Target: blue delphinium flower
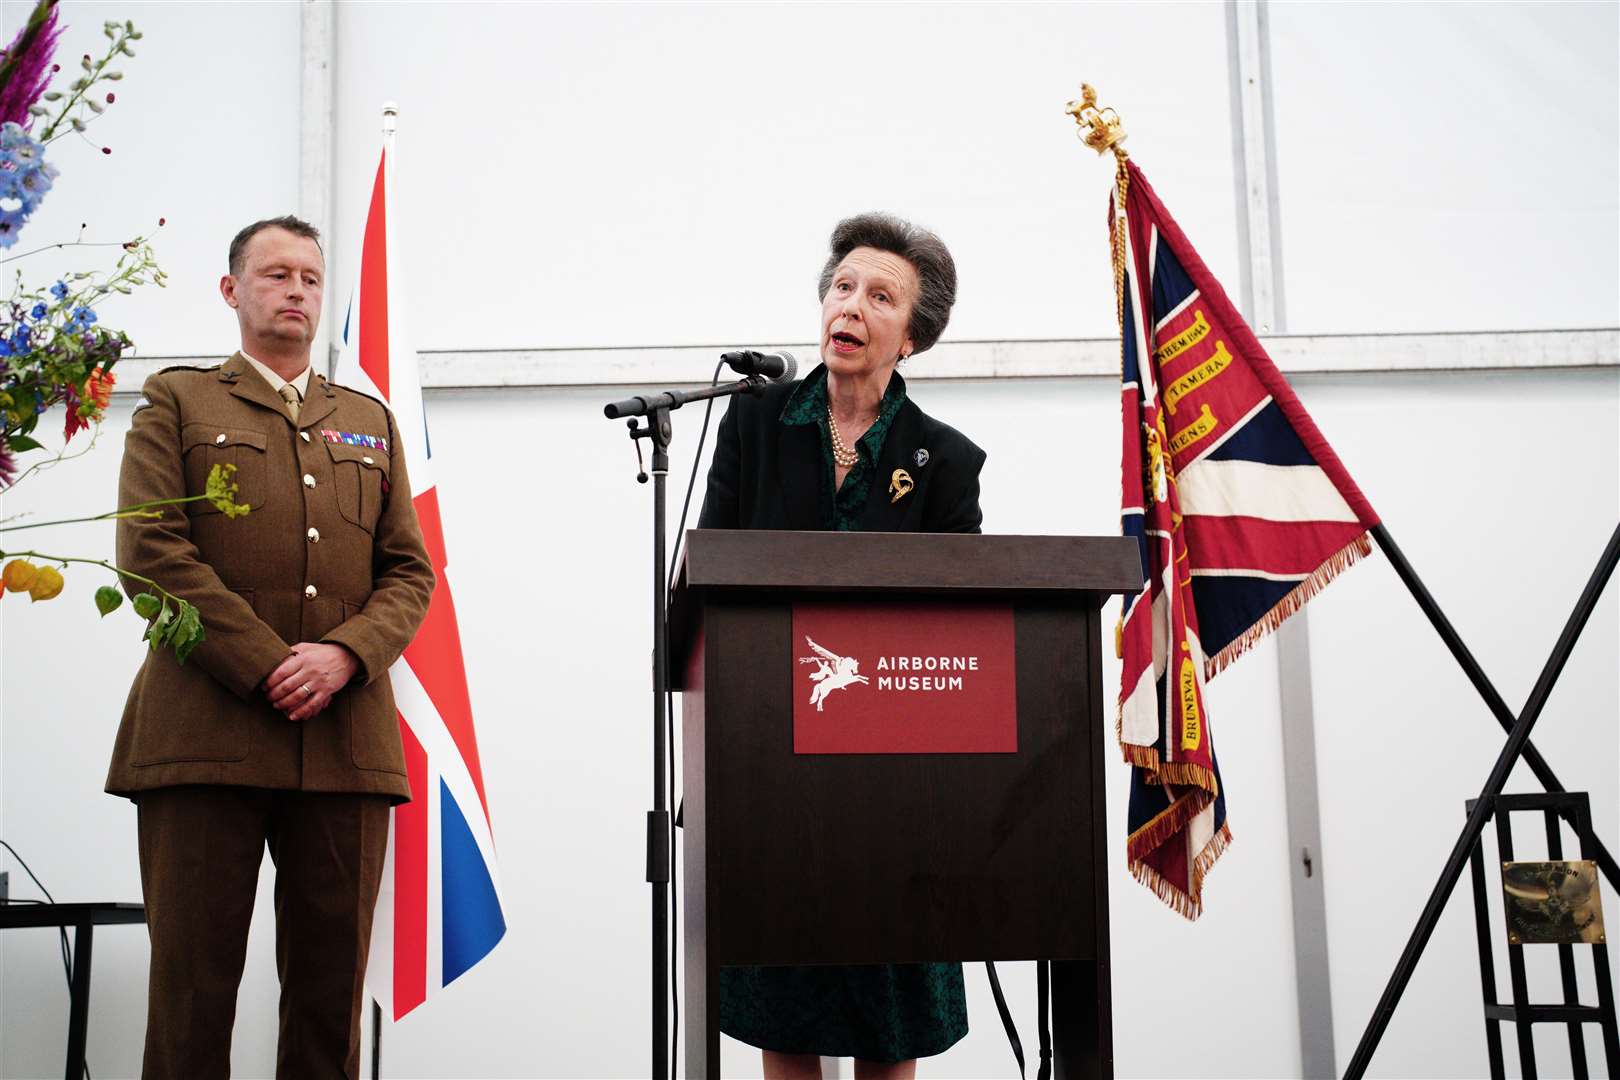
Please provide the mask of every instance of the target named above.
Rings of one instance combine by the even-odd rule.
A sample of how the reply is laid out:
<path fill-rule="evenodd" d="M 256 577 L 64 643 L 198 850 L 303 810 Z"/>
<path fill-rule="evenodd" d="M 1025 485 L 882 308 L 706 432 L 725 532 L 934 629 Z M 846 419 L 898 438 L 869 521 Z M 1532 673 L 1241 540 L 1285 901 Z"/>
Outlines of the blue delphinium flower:
<path fill-rule="evenodd" d="M 36 304 L 30 311 L 30 317 L 36 320 L 43 319 L 47 313 L 47 308 L 45 304 L 41 302 Z"/>
<path fill-rule="evenodd" d="M 41 162 L 37 166 L 19 170 L 16 185 L 25 213 L 32 213 L 52 186 L 54 179 L 59 173 L 54 166 Z"/>
<path fill-rule="evenodd" d="M 51 294 L 59 301 L 65 299 L 69 291 L 67 285 L 62 281 L 58 281 L 50 289 Z"/>
<path fill-rule="evenodd" d="M 43 145 L 33 138 L 17 123 L 8 122 L 0 126 L 0 210 L 15 217 L 7 231 L 13 238 L 51 188 L 59 171 L 45 161 Z M 10 246 L 11 240 L 0 239 L 0 246 Z"/>
<path fill-rule="evenodd" d="M 22 225 L 28 216 L 20 210 L 7 210 L 0 206 L 0 248 L 9 248 L 15 244 Z"/>
<path fill-rule="evenodd" d="M 14 332 L 9 343 L 14 354 L 19 355 L 27 353 L 30 348 L 32 330 L 30 326 L 25 323 L 19 325 Z"/>
<path fill-rule="evenodd" d="M 0 357 L 14 355 L 9 341 L 0 336 Z"/>

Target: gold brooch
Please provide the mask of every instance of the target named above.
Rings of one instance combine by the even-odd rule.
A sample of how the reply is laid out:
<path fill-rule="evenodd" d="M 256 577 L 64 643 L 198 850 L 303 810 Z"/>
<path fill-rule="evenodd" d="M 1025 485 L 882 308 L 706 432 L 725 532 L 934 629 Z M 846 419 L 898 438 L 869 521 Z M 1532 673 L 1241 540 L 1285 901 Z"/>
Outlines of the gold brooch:
<path fill-rule="evenodd" d="M 891 504 L 897 502 L 904 496 L 912 491 L 914 487 L 914 481 L 905 469 L 895 469 L 892 475 L 889 489 L 891 496 Z"/>

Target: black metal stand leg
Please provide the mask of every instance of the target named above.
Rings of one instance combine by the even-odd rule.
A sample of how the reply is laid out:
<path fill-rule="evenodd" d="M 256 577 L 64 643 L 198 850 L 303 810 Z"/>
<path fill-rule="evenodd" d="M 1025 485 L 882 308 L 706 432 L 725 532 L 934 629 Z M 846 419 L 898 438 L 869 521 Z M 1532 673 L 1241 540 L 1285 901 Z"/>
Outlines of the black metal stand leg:
<path fill-rule="evenodd" d="M 1537 1074 L 1527 977 L 1522 946 L 1516 947 L 1510 943 L 1508 949 L 1510 979 L 1515 1017 L 1515 1029 L 1522 1080 L 1536 1080 Z M 1499 860 L 1504 863 L 1514 860 L 1509 814 L 1505 809 L 1499 809 L 1496 814 Z"/>
<path fill-rule="evenodd" d="M 647 815 L 647 880 L 651 886 L 652 950 L 651 979 L 652 1011 L 651 1075 L 659 1080 L 671 1076 L 669 1029 L 670 984 L 669 951 L 670 826 L 666 782 L 666 711 L 668 691 L 666 553 L 666 484 L 669 467 L 668 446 L 673 433 L 669 409 L 657 409 L 647 417 L 647 431 L 651 443 L 652 479 L 654 487 L 653 604 L 654 655 L 653 662 L 654 789 L 653 808 Z"/>
<path fill-rule="evenodd" d="M 1371 530 L 1371 534 L 1441 638 L 1504 731 L 1511 733 L 1516 722 L 1514 714 L 1498 692 L 1384 526 L 1380 524 Z M 1526 741 L 1522 758 L 1548 793 L 1561 793 L 1566 790 L 1535 746 Z M 1593 858 L 1614 889 L 1620 889 L 1620 865 L 1600 841 L 1594 840 Z"/>
<path fill-rule="evenodd" d="M 1346 1070 L 1346 1080 L 1361 1080 L 1421 955 L 1460 876 L 1468 854 L 1482 832 L 1492 797 L 1500 794 L 1511 771 L 1529 740 L 1529 735 L 1600 596 L 1620 560 L 1620 526 L 1617 526 L 1564 628 L 1486 782 L 1485 787 L 1447 861 Z"/>
<path fill-rule="evenodd" d="M 1606 1068 L 1610 1077 L 1620 1076 L 1620 1023 L 1617 1023 L 1614 985 L 1611 977 L 1607 947 L 1604 942 L 1593 946 L 1593 959 L 1599 1005 L 1599 1020 L 1604 1048 Z M 1583 800 L 1577 808 L 1573 824 L 1579 840 L 1579 848 L 1583 858 L 1589 858 L 1594 839 L 1589 800 Z"/>
<path fill-rule="evenodd" d="M 93 925 L 87 922 L 75 926 L 74 956 L 65 1076 L 67 1080 L 77 1080 L 84 1075 L 91 976 Z"/>
<path fill-rule="evenodd" d="M 1603 945 L 1594 949 L 1594 965 L 1601 1011 L 1603 1015 L 1602 1030 L 1607 1071 L 1611 1077 L 1620 1075 L 1620 1025 L 1617 1025 L 1614 993 L 1607 952 Z"/>
<path fill-rule="evenodd" d="M 666 705 L 669 685 L 667 624 L 666 539 L 666 481 L 669 469 L 668 449 L 672 436 L 671 411 L 689 403 L 743 393 L 758 393 L 767 383 L 763 376 L 751 375 L 739 381 L 688 391 L 667 391 L 611 403 L 603 409 L 608 419 L 629 419 L 629 433 L 640 457 L 640 439 L 650 440 L 654 489 L 654 655 L 653 659 L 654 733 L 654 804 L 647 816 L 646 878 L 652 889 L 652 957 L 651 970 L 652 1022 L 651 1075 L 659 1080 L 672 1076 L 670 1029 L 671 978 L 669 941 L 672 835 L 665 772 L 669 744 L 666 738 Z M 644 471 L 636 479 L 644 483 L 649 478 Z M 645 425 L 638 426 L 634 417 L 645 417 Z"/>
<path fill-rule="evenodd" d="M 1498 1004 L 1493 950 L 1482 843 L 1476 839 L 1470 858 L 1471 879 L 1476 908 L 1476 928 L 1482 985 L 1483 1002 L 1486 1013 L 1485 1020 L 1488 1058 L 1492 1080 L 1505 1080 L 1505 1068 L 1500 1027 L 1500 1021 L 1489 1015 L 1491 1009 Z"/>
<path fill-rule="evenodd" d="M 380 1080 L 381 1031 L 383 1018 L 380 1004 L 374 998 L 372 1008 L 372 1019 L 373 1025 L 371 1075 L 373 1080 Z"/>
<path fill-rule="evenodd" d="M 1573 945 L 1561 944 L 1557 948 L 1564 1004 L 1571 1007 L 1580 1005 L 1576 977 Z M 1588 1080 L 1589 1075 L 1582 1024 L 1572 1019 L 1567 1026 L 1573 1080 Z M 1547 842 L 1547 856 L 1550 861 L 1559 861 L 1563 859 L 1559 817 L 1556 811 L 1548 810 L 1544 812 Z"/>

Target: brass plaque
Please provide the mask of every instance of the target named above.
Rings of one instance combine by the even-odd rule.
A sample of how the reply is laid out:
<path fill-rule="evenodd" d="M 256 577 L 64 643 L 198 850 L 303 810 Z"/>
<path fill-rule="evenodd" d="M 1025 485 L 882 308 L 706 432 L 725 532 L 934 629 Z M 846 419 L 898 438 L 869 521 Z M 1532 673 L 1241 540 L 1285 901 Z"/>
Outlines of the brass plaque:
<path fill-rule="evenodd" d="M 1538 944 L 1597 944 L 1605 942 L 1596 863 L 1586 861 L 1502 862 L 1505 909 L 1509 943 L 1513 945 Z"/>

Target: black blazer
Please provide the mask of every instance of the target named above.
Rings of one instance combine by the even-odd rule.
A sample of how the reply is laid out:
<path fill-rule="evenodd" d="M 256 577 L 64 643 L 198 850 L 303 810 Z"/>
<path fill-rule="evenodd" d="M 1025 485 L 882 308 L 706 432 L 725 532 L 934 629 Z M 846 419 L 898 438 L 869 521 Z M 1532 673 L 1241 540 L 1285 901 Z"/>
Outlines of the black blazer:
<path fill-rule="evenodd" d="M 708 529 L 736 528 L 816 531 L 823 528 L 822 499 L 831 500 L 832 492 L 822 492 L 824 469 L 820 434 L 816 425 L 782 425 L 780 415 L 799 382 L 770 384 L 759 397 L 735 396 L 720 425 L 698 527 Z M 982 517 L 979 502 L 979 475 L 987 454 L 955 429 L 928 416 L 908 397 L 895 417 L 873 473 L 869 495 L 859 523 L 862 531 L 979 533 Z M 888 491 L 895 469 L 906 469 L 915 488 L 895 502 Z"/>

